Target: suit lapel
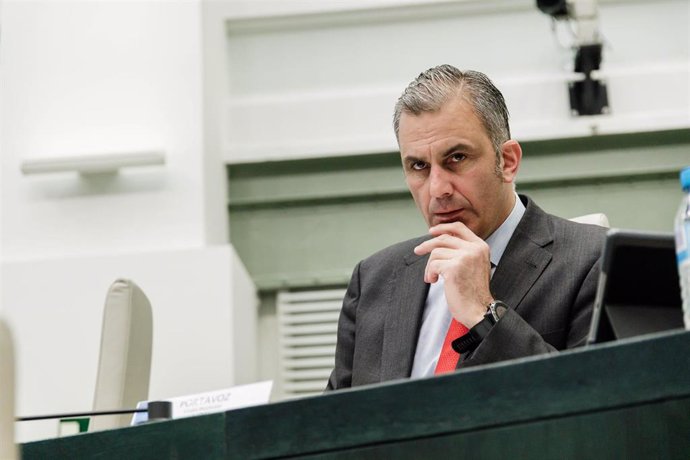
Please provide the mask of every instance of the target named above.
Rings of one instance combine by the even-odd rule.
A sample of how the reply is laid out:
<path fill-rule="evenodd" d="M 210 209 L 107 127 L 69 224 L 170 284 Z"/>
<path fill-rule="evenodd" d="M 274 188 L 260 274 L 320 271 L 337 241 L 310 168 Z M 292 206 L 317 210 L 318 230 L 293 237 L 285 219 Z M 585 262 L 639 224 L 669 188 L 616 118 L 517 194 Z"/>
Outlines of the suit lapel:
<path fill-rule="evenodd" d="M 429 289 L 429 285 L 423 281 L 428 255 L 421 257 L 412 254 L 405 258 L 404 263 L 398 270 L 392 284 L 391 300 L 386 313 L 384 328 L 381 377 L 382 381 L 409 377 L 411 370 L 422 320 L 423 311 Z"/>
<path fill-rule="evenodd" d="M 490 287 L 493 295 L 518 311 L 520 303 L 530 289 L 551 261 L 552 255 L 549 247 L 553 240 L 553 232 L 548 216 L 529 199 L 525 198 L 527 202 L 525 214 L 516 229 L 501 259 L 492 279 Z"/>

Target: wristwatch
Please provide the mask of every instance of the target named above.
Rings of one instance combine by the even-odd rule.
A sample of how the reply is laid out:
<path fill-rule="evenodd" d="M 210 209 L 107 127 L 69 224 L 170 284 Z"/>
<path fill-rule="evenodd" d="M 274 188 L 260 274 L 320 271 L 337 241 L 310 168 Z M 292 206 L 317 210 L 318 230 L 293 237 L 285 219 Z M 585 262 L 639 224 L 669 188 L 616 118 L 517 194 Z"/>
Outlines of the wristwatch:
<path fill-rule="evenodd" d="M 488 306 L 483 319 L 468 331 L 468 333 L 453 341 L 451 345 L 457 353 L 462 354 L 474 350 L 489 333 L 494 325 L 500 320 L 508 309 L 508 305 L 499 300 L 493 300 Z"/>

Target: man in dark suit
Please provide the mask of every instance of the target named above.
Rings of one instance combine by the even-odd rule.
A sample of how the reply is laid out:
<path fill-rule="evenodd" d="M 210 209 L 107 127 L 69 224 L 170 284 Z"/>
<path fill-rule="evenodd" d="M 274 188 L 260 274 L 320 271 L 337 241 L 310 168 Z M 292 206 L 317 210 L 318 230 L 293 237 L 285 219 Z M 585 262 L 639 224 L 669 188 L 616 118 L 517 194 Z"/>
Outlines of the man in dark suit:
<path fill-rule="evenodd" d="M 545 213 L 529 197 L 516 195 L 514 183 L 522 157 L 521 146 L 510 137 L 507 109 L 502 94 L 484 74 L 443 65 L 424 72 L 407 87 L 395 106 L 394 127 L 402 158 L 406 181 L 415 201 L 430 228 L 427 236 L 393 245 L 360 262 L 355 269 L 345 297 L 339 323 L 335 366 L 326 389 L 337 389 L 403 378 L 429 376 L 460 368 L 561 350 L 583 344 L 587 335 L 596 288 L 604 228 L 574 223 Z"/>

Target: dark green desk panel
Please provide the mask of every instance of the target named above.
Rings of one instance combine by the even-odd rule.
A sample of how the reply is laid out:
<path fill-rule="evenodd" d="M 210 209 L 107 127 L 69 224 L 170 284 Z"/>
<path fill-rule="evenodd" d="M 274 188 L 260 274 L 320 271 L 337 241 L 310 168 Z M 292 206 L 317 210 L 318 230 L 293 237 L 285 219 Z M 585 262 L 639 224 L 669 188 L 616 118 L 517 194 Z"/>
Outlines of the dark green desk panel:
<path fill-rule="evenodd" d="M 225 413 L 203 416 L 112 430 L 77 435 L 23 444 L 22 459 L 118 459 L 126 460 L 173 459 L 206 459 L 211 460 L 232 458 L 226 451 L 224 424 Z"/>
<path fill-rule="evenodd" d="M 658 401 L 690 397 L 690 333 L 681 332 L 661 336 L 566 352 L 547 358 L 539 357 L 467 370 L 452 375 L 376 386 L 365 390 L 344 391 L 321 397 L 276 404 L 237 412 L 226 418 L 228 436 L 239 449 L 231 449 L 244 458 L 296 455 L 351 448 L 364 445 L 399 442 L 404 440 L 486 429 L 492 427 L 523 424 L 530 421 L 568 417 L 581 413 L 604 411 Z"/>
<path fill-rule="evenodd" d="M 649 453 L 661 453 L 657 458 L 690 458 L 690 407 L 690 333 L 680 331 L 611 344 L 465 370 L 454 374 L 429 379 L 395 382 L 315 397 L 146 426 L 27 444 L 24 448 L 24 458 L 265 458 L 311 456 L 318 458 L 445 458 L 468 454 L 480 458 L 649 458 Z M 513 450 L 506 450 L 500 442 L 509 440 Z"/>
<path fill-rule="evenodd" d="M 444 459 L 496 459 L 515 460 L 550 459 L 567 460 L 590 459 L 641 459 L 688 460 L 690 456 L 690 399 L 666 401 L 613 410 L 590 413 L 489 428 L 382 444 L 376 444 L 366 447 L 326 452 L 305 457 L 311 460 L 378 460 L 391 458 L 400 460 L 429 458 Z"/>

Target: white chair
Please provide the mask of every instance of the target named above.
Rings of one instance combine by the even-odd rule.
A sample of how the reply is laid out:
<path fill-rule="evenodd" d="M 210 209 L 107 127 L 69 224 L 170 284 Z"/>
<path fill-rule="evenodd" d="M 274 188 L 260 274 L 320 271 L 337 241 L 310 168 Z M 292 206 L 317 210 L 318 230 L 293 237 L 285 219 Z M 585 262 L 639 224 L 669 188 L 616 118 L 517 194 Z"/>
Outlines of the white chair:
<path fill-rule="evenodd" d="M 15 384 L 13 343 L 9 328 L 0 318 L 0 459 L 5 460 L 13 460 L 19 458 L 19 451 L 14 440 L 15 410 L 15 401 L 14 390 Z"/>
<path fill-rule="evenodd" d="M 576 217 L 569 219 L 572 221 L 580 223 L 597 225 L 608 228 L 609 226 L 609 221 L 606 215 L 602 213 L 594 213 L 590 214 Z"/>
<path fill-rule="evenodd" d="M 112 284 L 107 293 L 104 311 L 99 362 L 93 408 L 94 411 L 116 410 L 134 408 L 137 402 L 148 399 L 152 346 L 152 314 L 150 302 L 144 293 L 134 282 L 124 279 L 118 279 Z M 89 431 L 118 428 L 129 425 L 132 415 L 97 416 L 91 419 Z"/>

